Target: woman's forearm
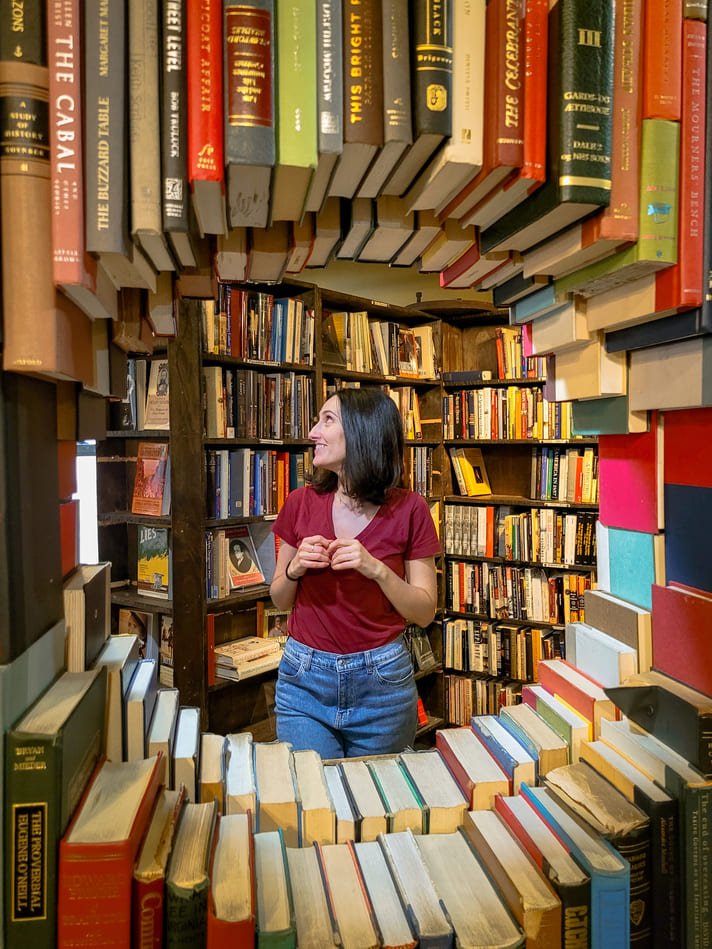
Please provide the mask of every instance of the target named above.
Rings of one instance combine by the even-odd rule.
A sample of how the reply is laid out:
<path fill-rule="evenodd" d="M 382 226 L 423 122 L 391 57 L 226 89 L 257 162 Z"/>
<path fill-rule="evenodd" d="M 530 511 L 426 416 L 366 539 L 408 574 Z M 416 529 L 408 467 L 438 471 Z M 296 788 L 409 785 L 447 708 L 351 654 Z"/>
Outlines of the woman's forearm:
<path fill-rule="evenodd" d="M 408 563 L 406 579 L 402 579 L 382 561 L 374 579 L 382 591 L 396 610 L 407 622 L 426 627 L 433 621 L 437 607 L 437 590 L 435 566 L 427 561 L 415 561 Z"/>

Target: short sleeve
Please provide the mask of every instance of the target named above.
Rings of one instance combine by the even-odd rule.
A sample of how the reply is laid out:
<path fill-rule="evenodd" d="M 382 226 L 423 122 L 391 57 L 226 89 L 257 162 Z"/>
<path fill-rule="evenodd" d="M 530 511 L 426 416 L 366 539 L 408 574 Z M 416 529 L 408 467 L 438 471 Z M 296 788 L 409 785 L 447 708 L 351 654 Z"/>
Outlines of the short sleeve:
<path fill-rule="evenodd" d="M 424 498 L 416 493 L 412 493 L 411 498 L 410 534 L 405 552 L 405 560 L 415 560 L 438 555 L 441 549 L 437 533 L 430 510 Z"/>
<path fill-rule="evenodd" d="M 297 547 L 299 543 L 296 533 L 296 521 L 299 508 L 299 491 L 295 491 L 289 493 L 272 527 L 272 532 L 292 547 Z"/>

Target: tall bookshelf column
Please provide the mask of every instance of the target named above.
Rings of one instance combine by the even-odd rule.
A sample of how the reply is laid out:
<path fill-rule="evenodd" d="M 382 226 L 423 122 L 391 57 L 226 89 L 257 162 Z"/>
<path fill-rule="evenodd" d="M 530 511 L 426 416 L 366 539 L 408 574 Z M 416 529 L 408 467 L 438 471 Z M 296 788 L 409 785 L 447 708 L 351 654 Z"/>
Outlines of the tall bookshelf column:
<path fill-rule="evenodd" d="M 172 540 L 173 578 L 174 684 L 180 691 L 181 703 L 201 708 L 202 728 L 207 729 L 207 653 L 203 519 L 206 491 L 204 467 L 202 463 L 203 441 L 203 409 L 199 360 L 201 305 L 199 299 L 179 299 L 178 335 L 168 346 L 171 407 L 171 481 L 173 520 Z"/>

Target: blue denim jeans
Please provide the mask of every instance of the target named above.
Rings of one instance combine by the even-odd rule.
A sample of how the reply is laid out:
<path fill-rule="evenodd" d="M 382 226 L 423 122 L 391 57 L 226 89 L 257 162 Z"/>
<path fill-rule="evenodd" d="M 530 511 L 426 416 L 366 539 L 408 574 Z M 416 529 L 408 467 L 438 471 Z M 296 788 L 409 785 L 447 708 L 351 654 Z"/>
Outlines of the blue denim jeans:
<path fill-rule="evenodd" d="M 277 738 L 292 744 L 294 750 L 315 749 L 324 758 L 350 757 L 375 754 L 398 753 L 414 742 L 417 716 L 417 695 L 411 658 L 401 636 L 393 641 L 375 649 L 349 654 L 328 653 L 308 647 L 290 638 L 287 642 L 279 668 L 276 690 Z"/>

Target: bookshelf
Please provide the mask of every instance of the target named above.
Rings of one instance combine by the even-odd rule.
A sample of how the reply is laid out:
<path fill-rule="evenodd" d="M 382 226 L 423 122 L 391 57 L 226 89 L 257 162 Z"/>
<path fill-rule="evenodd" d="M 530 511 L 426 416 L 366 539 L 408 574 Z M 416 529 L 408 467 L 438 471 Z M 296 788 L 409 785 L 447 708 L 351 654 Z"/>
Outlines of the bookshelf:
<path fill-rule="evenodd" d="M 268 589 L 276 558 L 271 528 L 286 491 L 301 485 L 310 462 L 308 432 L 319 404 L 329 392 L 342 385 L 376 385 L 386 388 L 402 410 L 406 435 L 406 482 L 429 499 L 439 527 L 442 485 L 441 393 L 436 354 L 439 350 L 439 321 L 417 310 L 380 303 L 296 281 L 277 285 L 218 283 L 215 298 L 178 296 L 178 334 L 167 342 L 171 431 L 110 430 L 98 449 L 99 556 L 112 561 L 113 609 L 129 608 L 172 617 L 173 634 L 173 684 L 180 689 L 182 704 L 200 707 L 203 728 L 224 733 L 248 727 L 263 738 L 272 734 L 273 670 L 235 683 L 209 674 L 209 653 L 214 644 L 262 631 L 264 612 L 271 607 Z M 170 441 L 171 516 L 149 517 L 130 513 L 139 441 Z M 169 530 L 173 595 L 167 600 L 140 594 L 136 588 L 138 531 L 146 525 Z M 265 581 L 231 590 L 215 552 L 229 533 L 246 526 L 257 550 Z M 418 740 L 426 741 L 443 722 L 441 623 L 439 618 L 426 630 L 435 662 L 415 672 L 426 715 L 418 730 Z M 335 314 L 354 329 L 354 339 L 369 349 L 357 355 L 359 369 L 340 364 L 336 353 L 325 354 L 325 323 Z M 423 336 L 432 367 L 426 376 L 418 375 L 417 360 L 402 373 L 398 362 L 399 332 L 413 342 L 415 332 Z M 372 360 L 369 324 L 388 322 L 394 360 L 386 367 Z M 301 309 L 304 347 L 293 341 L 285 359 L 285 336 L 273 331 L 278 305 L 284 308 L 286 328 Z M 236 491 L 233 470 L 239 470 L 243 479 Z"/>
<path fill-rule="evenodd" d="M 443 325 L 443 450 L 448 462 L 443 467 L 443 655 L 447 721 L 452 724 L 468 724 L 471 714 L 496 714 L 500 705 L 515 702 L 523 682 L 534 680 L 537 659 L 562 654 L 564 624 L 582 618 L 583 593 L 595 577 L 595 523 L 597 515 L 597 439 L 574 437 L 570 404 L 548 401 L 544 360 L 523 357 L 519 330 L 496 322 L 484 326 L 481 320 L 459 320 Z M 465 475 L 468 466 L 474 479 L 468 493 Z"/>

